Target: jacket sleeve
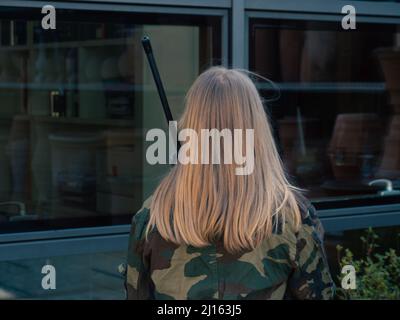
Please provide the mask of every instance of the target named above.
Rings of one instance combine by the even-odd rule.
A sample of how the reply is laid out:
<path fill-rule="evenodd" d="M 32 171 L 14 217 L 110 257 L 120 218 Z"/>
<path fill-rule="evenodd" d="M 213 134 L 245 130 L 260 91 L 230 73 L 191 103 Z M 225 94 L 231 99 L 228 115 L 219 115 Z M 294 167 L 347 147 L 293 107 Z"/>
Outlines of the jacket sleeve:
<path fill-rule="evenodd" d="M 147 208 L 143 208 L 133 217 L 129 240 L 127 264 L 125 280 L 126 298 L 129 300 L 144 300 L 153 299 L 153 293 L 154 287 L 151 280 L 149 269 L 149 256 L 145 251 L 145 233 L 146 225 L 148 221 L 149 213 Z"/>
<path fill-rule="evenodd" d="M 316 214 L 314 207 L 310 206 L 307 213 L 303 218 L 302 224 L 296 236 L 296 251 L 293 272 L 288 282 L 288 286 L 287 291 L 290 298 L 299 299 L 317 299 L 321 300 L 332 299 L 335 294 L 335 285 L 331 277 L 323 244 L 323 228 Z"/>

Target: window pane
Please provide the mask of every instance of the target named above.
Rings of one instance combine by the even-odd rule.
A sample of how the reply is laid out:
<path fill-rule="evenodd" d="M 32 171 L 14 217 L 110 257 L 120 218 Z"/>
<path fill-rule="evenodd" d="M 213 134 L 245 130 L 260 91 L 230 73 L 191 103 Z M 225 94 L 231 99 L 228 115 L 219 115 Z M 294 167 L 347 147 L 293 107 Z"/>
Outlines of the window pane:
<path fill-rule="evenodd" d="M 141 205 L 165 172 L 167 166 L 149 166 L 145 160 L 145 131 L 151 128 L 167 128 L 158 95 L 140 41 L 144 34 L 151 37 L 154 52 L 174 116 L 178 116 L 182 110 L 184 94 L 197 75 L 208 66 L 220 63 L 221 53 L 220 17 L 153 14 L 115 13 L 111 15 L 107 12 L 58 10 L 56 30 L 42 30 L 40 10 L 1 8 L 0 13 L 0 200 L 0 232 L 128 223 L 130 217 Z"/>
<path fill-rule="evenodd" d="M 338 22 L 319 22 L 252 19 L 250 25 L 250 69 L 274 81 L 280 89 L 280 99 L 267 103 L 267 111 L 273 120 L 275 134 L 288 174 L 296 184 L 308 190 L 308 196 L 315 201 L 354 201 L 384 203 L 398 200 L 395 192 L 380 194 L 385 187 L 384 181 L 370 187 L 370 181 L 383 178 L 391 180 L 394 189 L 400 188 L 400 115 L 398 91 L 400 87 L 400 52 L 392 49 L 400 38 L 395 25 L 357 23 L 357 30 L 345 31 Z M 274 95 L 270 85 L 264 81 L 259 81 L 259 86 L 266 100 Z"/>
<path fill-rule="evenodd" d="M 126 261 L 126 251 L 115 251 L 113 252 L 101 252 L 89 254 L 75 255 L 67 255 L 57 256 L 45 259 L 41 258 L 33 259 L 25 259 L 5 261 L 0 261 L 0 272 L 1 276 L 0 293 L 0 299 L 60 299 L 93 300 L 102 299 L 120 300 L 125 299 L 124 282 L 124 278 L 117 267 Z M 49 265 L 54 267 L 56 277 L 55 286 L 55 290 L 46 290 L 42 287 L 43 279 L 48 271 L 42 274 L 42 269 Z"/>

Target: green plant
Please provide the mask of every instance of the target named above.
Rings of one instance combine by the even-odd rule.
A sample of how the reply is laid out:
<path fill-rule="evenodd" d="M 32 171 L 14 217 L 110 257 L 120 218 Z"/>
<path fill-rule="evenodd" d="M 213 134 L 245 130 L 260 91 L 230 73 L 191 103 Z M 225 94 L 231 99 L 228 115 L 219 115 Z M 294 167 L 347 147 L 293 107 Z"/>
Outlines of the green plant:
<path fill-rule="evenodd" d="M 338 288 L 336 296 L 340 299 L 400 299 L 400 257 L 394 249 L 389 249 L 383 252 L 378 250 L 379 246 L 378 242 L 379 236 L 370 227 L 360 239 L 362 241 L 364 256 L 359 258 L 355 257 L 351 250 L 337 245 L 338 260 L 341 268 L 346 265 L 352 265 L 356 272 L 356 289 L 348 289 Z M 341 274 L 338 276 L 340 285 L 345 274 Z"/>

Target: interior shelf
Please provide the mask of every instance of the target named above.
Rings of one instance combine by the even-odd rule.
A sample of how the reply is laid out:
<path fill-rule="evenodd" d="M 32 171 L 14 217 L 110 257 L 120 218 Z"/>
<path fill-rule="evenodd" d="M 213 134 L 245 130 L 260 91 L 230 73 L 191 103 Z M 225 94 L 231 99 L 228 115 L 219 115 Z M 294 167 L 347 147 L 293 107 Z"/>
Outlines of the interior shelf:
<path fill-rule="evenodd" d="M 76 83 L 55 82 L 39 83 L 31 82 L 27 83 L 15 82 L 0 82 L 0 89 L 18 89 L 43 90 L 47 91 L 52 90 L 68 90 L 91 91 L 105 91 L 130 92 L 134 91 L 141 92 L 149 92 L 157 90 L 154 85 L 139 85 L 130 83 L 116 82 L 105 82 L 83 83 L 76 84 Z M 168 93 L 175 94 L 182 94 L 182 88 L 172 88 L 168 87 Z"/>
<path fill-rule="evenodd" d="M 85 48 L 107 46 L 117 46 L 126 45 L 134 42 L 129 38 L 115 38 L 113 39 L 103 39 L 85 40 L 73 41 L 49 42 L 35 43 L 31 45 L 24 45 L 4 46 L 0 46 L 0 50 L 11 51 L 37 50 L 43 49 L 78 48 Z"/>
<path fill-rule="evenodd" d="M 121 127 L 134 127 L 133 119 L 103 119 L 89 118 L 67 117 L 57 117 L 47 116 L 25 115 L 17 115 L 14 119 L 23 120 L 27 120 L 35 122 L 43 122 L 61 124 L 94 125 L 106 126 Z"/>
<path fill-rule="evenodd" d="M 345 92 L 373 93 L 380 93 L 386 91 L 386 86 L 384 82 L 276 82 L 275 84 L 279 89 L 283 91 L 320 92 L 338 92 L 336 91 Z M 267 84 L 258 84 L 257 87 L 262 90 L 271 90 L 271 85 Z"/>

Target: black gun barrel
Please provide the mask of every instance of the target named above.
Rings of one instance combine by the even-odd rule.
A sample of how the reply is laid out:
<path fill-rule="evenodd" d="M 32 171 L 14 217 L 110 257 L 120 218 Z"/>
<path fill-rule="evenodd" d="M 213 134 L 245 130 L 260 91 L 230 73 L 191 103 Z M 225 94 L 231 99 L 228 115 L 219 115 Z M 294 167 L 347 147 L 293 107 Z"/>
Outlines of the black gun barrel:
<path fill-rule="evenodd" d="M 161 79 L 154 57 L 150 39 L 149 37 L 145 36 L 142 40 L 142 45 L 147 57 L 149 64 L 157 89 L 167 121 L 168 126 L 169 122 L 173 121 L 173 117 L 170 109 L 166 94 Z M 177 151 L 179 151 L 181 145 L 178 139 L 177 144 Z"/>
<path fill-rule="evenodd" d="M 169 105 L 163 85 L 160 76 L 154 57 L 151 44 L 149 37 L 145 36 L 142 40 L 142 44 L 148 60 L 149 64 L 158 92 L 164 112 L 168 123 L 173 120 L 172 114 Z"/>

